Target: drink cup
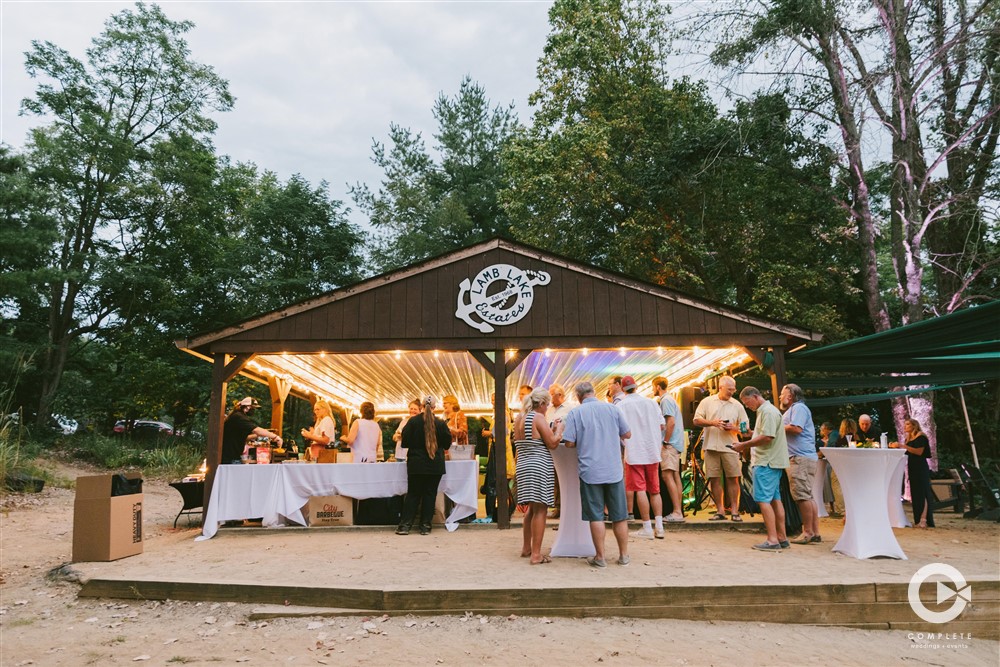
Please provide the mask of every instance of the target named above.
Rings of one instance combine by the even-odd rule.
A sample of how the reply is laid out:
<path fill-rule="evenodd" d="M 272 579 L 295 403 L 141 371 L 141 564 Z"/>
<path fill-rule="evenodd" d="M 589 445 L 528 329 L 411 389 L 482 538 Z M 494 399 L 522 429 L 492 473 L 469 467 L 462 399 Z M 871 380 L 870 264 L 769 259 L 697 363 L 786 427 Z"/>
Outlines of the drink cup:
<path fill-rule="evenodd" d="M 847 435 L 846 437 L 848 444 L 849 448 L 856 448 L 856 444 L 854 443 L 854 439 L 852 435 Z"/>

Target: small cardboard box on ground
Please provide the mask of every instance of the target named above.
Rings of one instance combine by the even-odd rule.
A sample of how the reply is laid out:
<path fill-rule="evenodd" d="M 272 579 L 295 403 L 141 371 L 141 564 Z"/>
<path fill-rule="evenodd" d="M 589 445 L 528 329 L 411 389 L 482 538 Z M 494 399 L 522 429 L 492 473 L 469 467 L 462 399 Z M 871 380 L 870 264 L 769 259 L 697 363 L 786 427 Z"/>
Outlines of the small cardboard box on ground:
<path fill-rule="evenodd" d="M 339 495 L 325 496 L 311 497 L 309 501 L 309 527 L 328 526 L 348 526 L 354 524 L 353 503 L 353 498 Z"/>
<path fill-rule="evenodd" d="M 112 496 L 112 481 L 115 475 L 109 474 L 96 476 L 78 477 L 76 481 L 76 493 L 74 505 L 73 544 L 73 561 L 110 561 L 142 553 L 143 549 L 142 520 L 143 493 Z M 124 476 L 131 480 L 141 480 L 141 475 L 132 473 Z"/>

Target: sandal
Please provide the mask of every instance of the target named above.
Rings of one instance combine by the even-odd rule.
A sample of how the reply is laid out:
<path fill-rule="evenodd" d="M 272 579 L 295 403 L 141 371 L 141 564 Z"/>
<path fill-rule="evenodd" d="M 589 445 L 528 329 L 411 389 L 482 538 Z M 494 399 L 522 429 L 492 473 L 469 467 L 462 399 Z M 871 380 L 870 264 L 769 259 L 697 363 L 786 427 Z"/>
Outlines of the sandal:
<path fill-rule="evenodd" d="M 726 520 L 727 517 L 723 514 L 716 514 L 714 515 L 707 520 L 711 521 L 722 521 Z"/>
<path fill-rule="evenodd" d="M 743 522 L 743 521 L 742 517 L 738 514 L 734 514 L 733 516 L 732 514 L 731 520 L 734 522 Z"/>
<path fill-rule="evenodd" d="M 530 564 L 533 565 L 547 564 L 552 562 L 550 557 L 546 555 L 543 555 L 540 561 L 530 561 Z"/>

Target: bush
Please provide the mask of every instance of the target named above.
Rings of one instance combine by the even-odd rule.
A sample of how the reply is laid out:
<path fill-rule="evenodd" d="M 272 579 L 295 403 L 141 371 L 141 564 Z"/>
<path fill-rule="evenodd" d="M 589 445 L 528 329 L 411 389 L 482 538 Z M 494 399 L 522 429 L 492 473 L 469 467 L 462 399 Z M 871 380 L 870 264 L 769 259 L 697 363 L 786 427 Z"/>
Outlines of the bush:
<path fill-rule="evenodd" d="M 200 465 L 203 458 L 203 451 L 189 444 L 178 442 L 152 449 L 148 448 L 145 443 L 119 438 L 94 434 L 87 434 L 74 440 L 68 452 L 71 457 L 113 470 L 138 469 L 146 476 L 163 476 L 180 477 L 196 470 Z"/>

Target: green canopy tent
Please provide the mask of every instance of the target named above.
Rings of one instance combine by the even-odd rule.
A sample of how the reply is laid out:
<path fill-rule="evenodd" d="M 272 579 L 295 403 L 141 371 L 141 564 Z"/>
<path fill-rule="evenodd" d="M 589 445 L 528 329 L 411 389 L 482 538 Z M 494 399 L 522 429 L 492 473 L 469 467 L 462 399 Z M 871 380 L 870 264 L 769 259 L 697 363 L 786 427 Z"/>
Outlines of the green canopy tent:
<path fill-rule="evenodd" d="M 823 378 L 795 378 L 796 383 L 806 389 L 883 389 L 880 393 L 854 395 L 814 401 L 814 405 L 832 405 L 854 402 L 881 400 L 898 396 L 955 388 L 959 390 L 975 464 L 978 460 L 962 387 L 988 380 L 1000 379 L 1000 301 L 994 301 L 946 315 L 844 342 L 790 354 L 787 358 L 787 371 L 790 376 L 810 372 L 842 374 Z"/>

